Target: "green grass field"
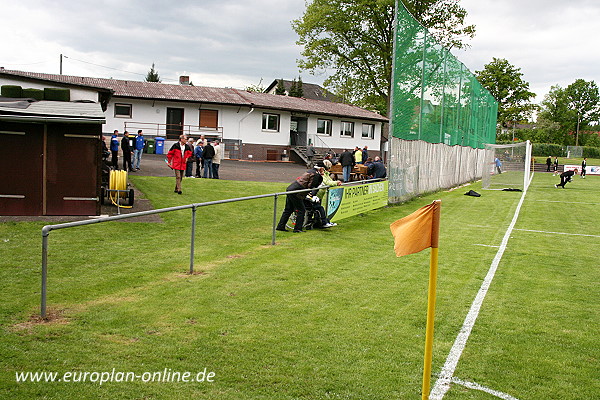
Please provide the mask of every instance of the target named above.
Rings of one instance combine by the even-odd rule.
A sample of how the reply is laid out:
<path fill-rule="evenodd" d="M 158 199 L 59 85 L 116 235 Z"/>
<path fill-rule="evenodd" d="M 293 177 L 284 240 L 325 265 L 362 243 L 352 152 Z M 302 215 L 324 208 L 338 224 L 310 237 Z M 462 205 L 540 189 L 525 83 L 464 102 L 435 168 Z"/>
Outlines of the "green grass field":
<path fill-rule="evenodd" d="M 478 184 L 425 197 L 344 220 L 334 229 L 296 234 L 278 232 L 277 245 L 271 247 L 272 199 L 200 208 L 197 216 L 195 275 L 188 275 L 191 211 L 162 214 L 163 223 L 143 223 L 127 220 L 54 231 L 50 234 L 48 288 L 49 322 L 39 322 L 42 223 L 0 223 L 0 398 L 98 399 L 420 399 L 426 310 L 429 250 L 396 259 L 389 224 L 440 197 L 442 210 L 433 374 L 439 373 L 514 214 L 521 192 L 482 191 Z M 558 178 L 537 173 L 528 192 L 515 228 L 453 376 L 520 399 L 591 399 L 600 397 L 598 368 L 600 327 L 598 280 L 600 243 L 600 177 L 577 178 L 563 190 L 553 188 Z M 171 193 L 172 178 L 134 177 L 133 182 L 152 202 L 154 208 L 282 191 L 286 184 L 198 180 L 184 180 L 184 196 Z M 97 382 L 101 372 L 147 374 L 166 371 L 178 373 L 214 372 L 213 382 L 143 382 L 141 377 L 129 382 Z M 86 382 L 16 382 L 16 374 L 38 371 L 89 375 Z M 494 399 L 493 395 L 453 383 L 445 399 Z M 470 188 L 483 194 L 478 198 L 463 195 Z"/>

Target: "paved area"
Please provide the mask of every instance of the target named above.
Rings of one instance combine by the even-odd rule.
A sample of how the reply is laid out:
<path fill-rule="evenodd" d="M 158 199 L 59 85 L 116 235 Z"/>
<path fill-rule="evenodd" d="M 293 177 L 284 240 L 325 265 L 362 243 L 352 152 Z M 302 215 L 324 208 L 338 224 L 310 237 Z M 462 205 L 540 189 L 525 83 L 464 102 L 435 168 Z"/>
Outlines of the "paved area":
<path fill-rule="evenodd" d="M 220 179 L 246 181 L 275 182 L 290 183 L 307 169 L 304 166 L 287 162 L 261 162 L 230 160 L 222 160 L 219 171 Z M 165 176 L 174 177 L 173 171 L 166 165 L 165 160 L 166 156 L 154 154 L 143 154 L 140 166 L 140 171 L 132 172 L 131 175 L 152 176 Z"/>

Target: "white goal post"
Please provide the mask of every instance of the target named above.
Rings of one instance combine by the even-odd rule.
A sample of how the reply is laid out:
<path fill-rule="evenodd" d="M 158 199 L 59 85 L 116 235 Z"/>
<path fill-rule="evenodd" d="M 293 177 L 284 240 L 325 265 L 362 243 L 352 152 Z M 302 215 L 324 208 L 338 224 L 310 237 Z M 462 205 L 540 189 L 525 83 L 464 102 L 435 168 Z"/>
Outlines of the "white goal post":
<path fill-rule="evenodd" d="M 484 166 L 482 177 L 482 188 L 495 190 L 514 189 L 526 190 L 529 185 L 531 178 L 531 154 L 532 146 L 530 141 L 511 144 L 485 144 Z"/>

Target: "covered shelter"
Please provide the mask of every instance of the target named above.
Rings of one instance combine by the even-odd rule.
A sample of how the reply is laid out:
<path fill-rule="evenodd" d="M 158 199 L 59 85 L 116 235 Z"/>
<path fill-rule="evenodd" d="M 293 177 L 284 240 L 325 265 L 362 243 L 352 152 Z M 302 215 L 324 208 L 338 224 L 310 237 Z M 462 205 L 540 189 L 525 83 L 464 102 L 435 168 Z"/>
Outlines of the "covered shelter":
<path fill-rule="evenodd" d="M 102 126 L 105 122 L 105 116 L 100 104 L 95 102 L 36 101 L 31 99 L 0 98 L 0 183 L 0 215 L 26 215 L 30 216 L 51 215 L 100 215 L 101 154 Z"/>

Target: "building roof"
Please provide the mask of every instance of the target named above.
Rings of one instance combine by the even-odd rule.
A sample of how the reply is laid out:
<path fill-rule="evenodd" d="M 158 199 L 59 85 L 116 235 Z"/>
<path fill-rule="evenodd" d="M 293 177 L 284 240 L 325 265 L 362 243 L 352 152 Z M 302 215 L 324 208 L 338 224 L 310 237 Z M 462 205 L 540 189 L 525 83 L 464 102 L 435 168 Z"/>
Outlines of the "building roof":
<path fill-rule="evenodd" d="M 339 103 L 343 102 L 343 99 L 333 94 L 319 85 L 308 83 L 302 82 L 303 97 L 314 100 L 318 100 L 334 102 Z M 280 79 L 276 79 L 265 89 L 265 93 L 273 93 L 277 86 Z M 283 85 L 287 93 L 289 93 L 292 85 L 292 81 L 287 80 L 283 80 Z"/>
<path fill-rule="evenodd" d="M 99 103 L 91 102 L 71 102 L 49 101 L 31 101 L 20 99 L 4 99 L 0 98 L 0 120 L 5 120 L 35 122 L 65 122 L 94 123 L 101 124 L 105 123 L 105 116 Z"/>
<path fill-rule="evenodd" d="M 221 88 L 168 84 L 152 82 L 83 77 L 19 71 L 0 69 L 0 76 L 10 76 L 64 84 L 113 90 L 113 97 L 171 101 L 176 101 L 243 106 L 303 113 L 361 119 L 384 122 L 389 121 L 386 117 L 374 112 L 353 105 L 302 98 L 289 97 L 229 88 Z"/>

